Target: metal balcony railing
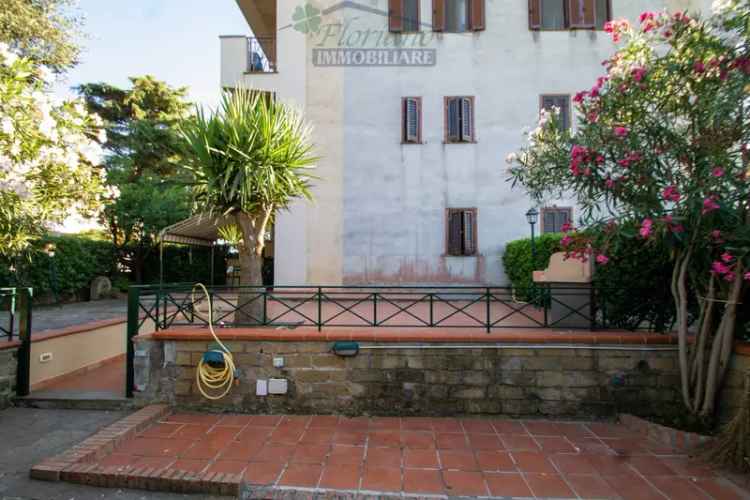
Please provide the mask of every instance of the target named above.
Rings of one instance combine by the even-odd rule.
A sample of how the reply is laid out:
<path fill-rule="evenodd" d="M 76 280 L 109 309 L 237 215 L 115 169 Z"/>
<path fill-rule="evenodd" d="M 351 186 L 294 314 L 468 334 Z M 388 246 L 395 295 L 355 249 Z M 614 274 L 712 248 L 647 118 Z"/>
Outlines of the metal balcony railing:
<path fill-rule="evenodd" d="M 273 73 L 277 71 L 276 50 L 276 36 L 258 36 L 256 37 L 248 37 L 247 42 L 247 72 L 252 73 Z"/>

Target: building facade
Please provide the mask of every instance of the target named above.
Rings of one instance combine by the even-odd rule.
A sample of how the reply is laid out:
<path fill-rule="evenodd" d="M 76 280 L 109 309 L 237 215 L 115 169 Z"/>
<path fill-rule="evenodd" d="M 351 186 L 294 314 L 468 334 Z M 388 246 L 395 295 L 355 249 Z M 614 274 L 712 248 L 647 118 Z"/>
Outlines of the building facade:
<path fill-rule="evenodd" d="M 506 242 L 530 235 L 525 213 L 532 205 L 521 188 L 513 189 L 507 179 L 505 157 L 524 143 L 523 128 L 534 127 L 541 107 L 558 105 L 570 126 L 576 126 L 569 99 L 580 90 L 589 88 L 604 71 L 600 63 L 611 55 L 615 46 L 601 28 L 606 20 L 625 17 L 635 22 L 644 10 L 695 10 L 708 8 L 711 0 L 237 0 L 253 35 L 221 36 L 221 85 L 226 88 L 243 86 L 265 91 L 299 108 L 312 126 L 319 161 L 313 203 L 299 202 L 277 216 L 275 231 L 275 284 L 506 284 L 501 261 Z M 540 208 L 539 230 L 552 231 L 577 214 L 569 200 L 549 200 Z"/>

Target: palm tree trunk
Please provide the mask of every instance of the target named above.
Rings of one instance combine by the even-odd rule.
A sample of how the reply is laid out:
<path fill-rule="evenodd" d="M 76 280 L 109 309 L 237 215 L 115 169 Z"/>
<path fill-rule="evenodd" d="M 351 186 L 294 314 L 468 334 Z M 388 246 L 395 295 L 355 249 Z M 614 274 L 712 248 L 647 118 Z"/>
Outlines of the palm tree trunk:
<path fill-rule="evenodd" d="M 239 249 L 240 273 L 240 283 L 241 287 L 238 297 L 238 308 L 235 318 L 235 323 L 246 325 L 261 325 L 266 323 L 266 316 L 262 270 L 266 228 L 272 211 L 268 209 L 255 216 L 244 213 L 236 213 L 235 218 L 243 236 L 243 243 Z"/>

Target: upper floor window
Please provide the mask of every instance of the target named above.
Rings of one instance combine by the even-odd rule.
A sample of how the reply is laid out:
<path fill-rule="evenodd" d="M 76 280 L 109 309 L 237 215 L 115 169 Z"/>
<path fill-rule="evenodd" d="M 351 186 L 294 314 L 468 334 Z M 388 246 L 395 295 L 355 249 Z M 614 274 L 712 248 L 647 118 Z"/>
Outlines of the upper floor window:
<path fill-rule="evenodd" d="M 453 256 L 471 256 L 476 254 L 477 250 L 477 208 L 448 208 L 446 214 L 447 218 L 446 225 L 446 254 Z"/>
<path fill-rule="evenodd" d="M 572 221 L 572 208 L 568 207 L 554 207 L 546 207 L 541 210 L 542 228 L 541 227 L 543 233 L 553 233 L 562 232 L 564 225 Z"/>
<path fill-rule="evenodd" d="M 422 140 L 422 128 L 421 101 L 421 97 L 404 97 L 402 100 L 402 143 L 419 144 Z"/>
<path fill-rule="evenodd" d="M 445 118 L 446 142 L 451 143 L 466 143 L 475 142 L 474 111 L 474 98 L 470 96 L 445 97 Z"/>
<path fill-rule="evenodd" d="M 563 130 L 568 130 L 571 126 L 570 95 L 554 94 L 540 96 L 540 109 L 550 110 L 553 108 L 558 108 L 560 115 L 560 120 Z"/>
<path fill-rule="evenodd" d="M 603 29 L 604 24 L 611 19 L 611 9 L 610 0 L 529 0 L 529 25 L 531 30 Z"/>
<path fill-rule="evenodd" d="M 420 30 L 419 0 L 389 0 L 389 30 L 392 32 L 416 32 Z"/>
<path fill-rule="evenodd" d="M 457 33 L 471 31 L 480 31 L 485 29 L 485 0 L 432 0 L 433 4 L 433 31 L 441 31 Z"/>

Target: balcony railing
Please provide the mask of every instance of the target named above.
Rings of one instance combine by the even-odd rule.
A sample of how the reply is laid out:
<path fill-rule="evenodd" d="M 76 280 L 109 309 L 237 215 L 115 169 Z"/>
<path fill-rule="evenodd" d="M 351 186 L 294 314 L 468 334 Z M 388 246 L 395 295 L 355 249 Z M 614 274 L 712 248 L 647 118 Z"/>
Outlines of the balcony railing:
<path fill-rule="evenodd" d="M 276 36 L 258 36 L 256 37 L 248 37 L 247 42 L 247 73 L 273 73 L 277 71 L 276 50 Z"/>

